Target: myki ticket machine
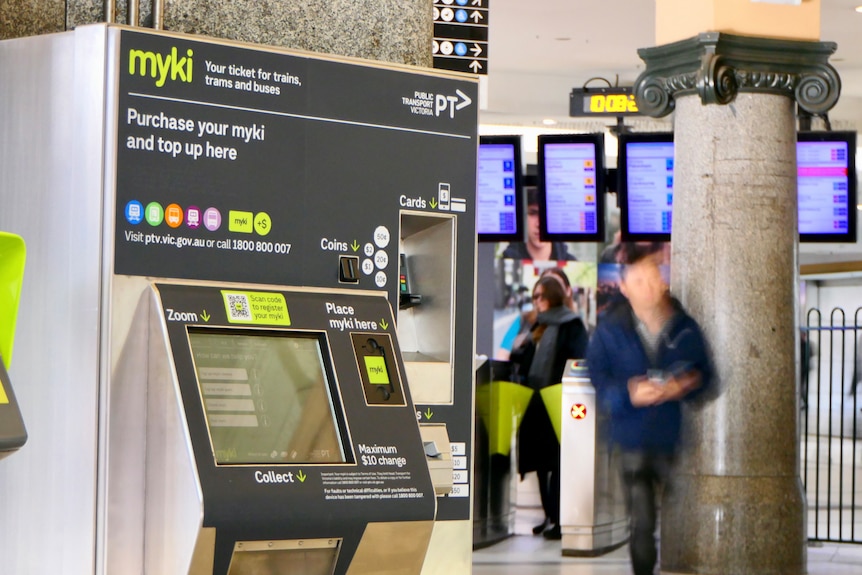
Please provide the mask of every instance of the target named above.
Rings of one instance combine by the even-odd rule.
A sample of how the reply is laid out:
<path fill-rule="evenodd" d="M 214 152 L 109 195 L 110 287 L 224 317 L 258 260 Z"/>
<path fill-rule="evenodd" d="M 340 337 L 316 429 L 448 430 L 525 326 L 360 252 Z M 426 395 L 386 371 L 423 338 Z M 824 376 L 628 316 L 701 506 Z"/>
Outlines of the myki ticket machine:
<path fill-rule="evenodd" d="M 143 573 L 291 574 L 316 575 L 420 572 L 431 535 L 435 510 L 435 494 L 404 373 L 388 300 L 379 294 L 166 284 L 154 284 L 140 304 L 148 318 L 145 375 L 134 352 L 128 354 L 117 375 L 127 386 L 146 378 L 146 485 Z M 108 571 L 122 573 L 139 571 L 137 556 L 116 556 Z M 116 526 L 108 541 L 120 543 L 123 529 L 137 529 L 130 523 Z"/>
<path fill-rule="evenodd" d="M 15 386 L 28 410 L 29 446 L 0 466 L 0 492 L 12 495 L 0 518 L 4 568 L 10 572 L 193 574 L 302 573 L 433 575 L 470 573 L 475 271 L 475 210 L 478 84 L 464 75 L 111 25 L 93 25 L 58 34 L 0 42 L 0 169 L 4 186 L 0 226 L 28 238 L 30 283 L 23 295 L 16 359 L 29 367 Z"/>

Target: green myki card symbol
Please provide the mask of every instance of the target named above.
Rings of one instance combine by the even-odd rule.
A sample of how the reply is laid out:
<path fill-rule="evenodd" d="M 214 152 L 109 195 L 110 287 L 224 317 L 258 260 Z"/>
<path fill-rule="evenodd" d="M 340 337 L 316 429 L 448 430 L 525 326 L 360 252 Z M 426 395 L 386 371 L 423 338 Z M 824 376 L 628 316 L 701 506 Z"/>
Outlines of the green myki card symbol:
<path fill-rule="evenodd" d="M 164 216 L 164 208 L 157 202 L 151 202 L 146 206 L 145 213 L 145 218 L 148 224 L 154 227 L 159 225 L 162 223 Z"/>
<path fill-rule="evenodd" d="M 379 384 L 387 385 L 390 383 L 384 357 L 380 356 L 365 356 L 365 365 L 367 374 L 369 379 L 369 383 L 376 385 Z"/>
<path fill-rule="evenodd" d="M 229 231 L 243 233 L 253 233 L 254 217 L 252 212 L 230 210 L 228 219 Z"/>
<path fill-rule="evenodd" d="M 272 223 L 270 216 L 265 212 L 260 212 L 255 215 L 253 223 L 255 232 L 261 236 L 266 236 L 271 231 Z"/>

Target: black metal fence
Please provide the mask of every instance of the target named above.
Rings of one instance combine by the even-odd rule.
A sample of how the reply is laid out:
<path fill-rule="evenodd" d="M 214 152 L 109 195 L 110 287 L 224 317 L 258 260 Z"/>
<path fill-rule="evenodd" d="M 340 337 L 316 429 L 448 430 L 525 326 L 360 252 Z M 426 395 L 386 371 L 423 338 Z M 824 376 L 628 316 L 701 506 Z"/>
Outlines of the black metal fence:
<path fill-rule="evenodd" d="M 809 310 L 806 325 L 801 328 L 801 474 L 807 497 L 808 515 L 808 536 L 811 541 L 850 543 L 862 543 L 862 410 L 862 338 L 862 306 L 850 318 L 841 308 L 834 308 L 827 318 L 817 309 Z"/>

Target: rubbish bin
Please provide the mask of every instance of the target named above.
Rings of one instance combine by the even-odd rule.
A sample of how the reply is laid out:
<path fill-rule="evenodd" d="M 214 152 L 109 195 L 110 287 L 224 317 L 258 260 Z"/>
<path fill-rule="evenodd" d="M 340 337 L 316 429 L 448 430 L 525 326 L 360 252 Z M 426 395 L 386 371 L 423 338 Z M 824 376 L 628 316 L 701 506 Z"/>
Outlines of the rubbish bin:
<path fill-rule="evenodd" d="M 585 360 L 568 361 L 562 381 L 561 431 L 561 512 L 562 554 L 570 556 L 593 556 L 600 555 L 624 544 L 628 537 L 628 522 L 616 455 L 609 448 L 606 424 L 597 407 L 595 390 L 592 386 Z"/>

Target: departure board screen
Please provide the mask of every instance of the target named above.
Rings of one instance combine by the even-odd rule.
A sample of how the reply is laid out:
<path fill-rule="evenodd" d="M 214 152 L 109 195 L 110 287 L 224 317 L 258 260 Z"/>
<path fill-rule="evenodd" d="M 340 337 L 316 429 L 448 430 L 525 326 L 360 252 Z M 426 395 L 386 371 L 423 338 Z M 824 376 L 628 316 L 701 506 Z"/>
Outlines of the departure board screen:
<path fill-rule="evenodd" d="M 624 241 L 669 241 L 672 225 L 673 190 L 674 172 L 674 152 L 673 135 L 669 133 L 657 133 L 655 134 L 624 134 L 619 136 L 618 169 L 618 186 L 621 209 L 621 233 Z"/>
<path fill-rule="evenodd" d="M 478 155 L 477 190 L 476 203 L 477 232 L 479 241 L 523 241 L 523 214 L 520 176 L 521 166 L 519 136 L 481 136 Z"/>
<path fill-rule="evenodd" d="M 540 215 L 540 236 L 543 241 L 603 241 L 604 207 L 604 171 L 603 138 L 601 134 L 585 135 L 539 135 Z"/>
<path fill-rule="evenodd" d="M 797 149 L 798 215 L 800 242 L 856 242 L 856 227 L 855 132 L 806 132 L 798 134 Z"/>
<path fill-rule="evenodd" d="M 198 383 L 216 464 L 279 464 L 342 463 L 347 461 L 338 422 L 340 411 L 334 401 L 329 372 L 324 360 L 321 335 L 314 333 L 189 328 L 188 334 Z"/>
<path fill-rule="evenodd" d="M 802 132 L 797 135 L 797 177 L 798 229 L 800 242 L 856 242 L 856 207 L 857 189 L 855 168 L 856 132 Z M 621 217 L 621 233 L 624 241 L 669 241 L 672 228 L 674 155 L 672 134 L 624 134 L 619 137 L 618 169 Z"/>

